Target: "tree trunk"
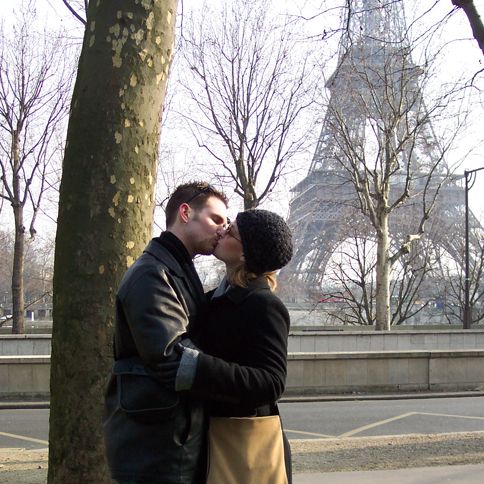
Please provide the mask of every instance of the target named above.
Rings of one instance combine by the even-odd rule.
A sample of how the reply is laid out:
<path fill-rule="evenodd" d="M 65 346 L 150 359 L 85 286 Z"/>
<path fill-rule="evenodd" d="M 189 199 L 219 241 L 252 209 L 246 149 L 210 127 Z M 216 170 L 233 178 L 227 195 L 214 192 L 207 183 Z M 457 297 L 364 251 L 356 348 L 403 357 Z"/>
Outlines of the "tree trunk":
<path fill-rule="evenodd" d="M 12 285 L 12 302 L 13 310 L 12 314 L 13 318 L 12 329 L 12 334 L 23 334 L 25 330 L 25 312 L 24 289 L 24 258 L 25 252 L 24 248 L 25 242 L 25 229 L 23 223 L 23 207 L 19 204 L 14 205 L 15 236 L 13 260 Z"/>
<path fill-rule="evenodd" d="M 254 185 L 252 181 L 248 181 L 243 185 L 244 189 L 244 198 L 243 196 L 244 204 L 244 211 L 247 210 L 257 208 L 259 204 L 259 200 L 258 200 Z"/>
<path fill-rule="evenodd" d="M 141 252 L 151 235 L 154 204 L 154 188 L 159 140 L 159 127 L 173 45 L 177 0 L 126 0 L 122 1 L 89 2 L 88 18 L 71 109 L 60 194 L 54 273 L 54 315 L 51 372 L 51 400 L 48 483 L 111 483 L 105 463 L 102 432 L 103 396 L 112 360 L 112 335 L 115 293 L 123 274 Z"/>
<path fill-rule="evenodd" d="M 375 295 L 376 313 L 376 317 L 375 330 L 390 330 L 390 273 L 389 248 L 389 232 L 388 221 L 389 217 L 387 212 L 382 210 L 379 219 L 379 227 L 377 231 L 377 251 L 376 274 L 376 291 Z"/>
<path fill-rule="evenodd" d="M 254 199 L 254 198 L 250 192 L 246 192 L 244 195 L 244 211 L 247 210 L 257 208 L 258 204 L 258 203 L 257 199 Z"/>
<path fill-rule="evenodd" d="M 13 334 L 24 334 L 25 318 L 24 283 L 24 253 L 25 231 L 23 220 L 23 206 L 21 202 L 20 171 L 20 143 L 18 131 L 14 131 L 12 139 L 12 148 L 11 157 L 13 161 L 13 177 L 12 181 L 13 199 L 13 206 L 15 229 L 15 236 L 13 260 L 12 285 L 12 314 L 13 318 L 12 329 Z"/>

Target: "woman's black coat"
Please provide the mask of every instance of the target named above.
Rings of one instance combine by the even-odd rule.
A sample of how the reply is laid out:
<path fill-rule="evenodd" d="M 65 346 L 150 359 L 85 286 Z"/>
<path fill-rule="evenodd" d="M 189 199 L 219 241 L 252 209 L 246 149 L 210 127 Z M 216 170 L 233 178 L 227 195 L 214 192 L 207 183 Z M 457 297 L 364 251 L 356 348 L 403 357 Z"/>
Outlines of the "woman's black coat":
<path fill-rule="evenodd" d="M 260 278 L 251 282 L 248 288 L 232 287 L 222 295 L 211 300 L 201 326 L 200 345 L 203 352 L 198 357 L 197 367 L 191 393 L 201 397 L 207 402 L 210 415 L 231 417 L 242 416 L 269 415 L 277 412 L 274 404 L 284 392 L 287 369 L 287 342 L 290 321 L 288 311 L 280 299 L 271 292 L 265 278 Z"/>

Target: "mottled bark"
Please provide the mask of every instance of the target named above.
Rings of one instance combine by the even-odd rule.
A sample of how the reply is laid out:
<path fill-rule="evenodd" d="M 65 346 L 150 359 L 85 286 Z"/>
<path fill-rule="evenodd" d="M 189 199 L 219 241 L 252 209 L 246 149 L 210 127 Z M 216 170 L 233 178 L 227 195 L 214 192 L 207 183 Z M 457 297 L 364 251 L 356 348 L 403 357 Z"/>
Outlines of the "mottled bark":
<path fill-rule="evenodd" d="M 389 224 L 388 226 L 389 217 L 386 210 L 381 210 L 378 217 L 379 221 L 379 227 L 377 231 L 377 254 L 376 271 L 375 314 L 376 312 L 375 327 L 376 330 L 390 330 L 390 276 L 391 266 L 389 262 L 389 253 L 390 249 L 389 242 Z"/>
<path fill-rule="evenodd" d="M 177 0 L 90 1 L 85 35 L 71 108 L 60 195 L 54 274 L 54 318 L 51 374 L 51 400 L 49 464 L 48 482 L 53 483 L 111 482 L 105 464 L 102 434 L 103 394 L 112 359 L 111 346 L 115 293 L 122 275 L 142 251 L 151 234 L 154 203 L 154 178 L 156 171 L 160 122 L 173 44 Z"/>

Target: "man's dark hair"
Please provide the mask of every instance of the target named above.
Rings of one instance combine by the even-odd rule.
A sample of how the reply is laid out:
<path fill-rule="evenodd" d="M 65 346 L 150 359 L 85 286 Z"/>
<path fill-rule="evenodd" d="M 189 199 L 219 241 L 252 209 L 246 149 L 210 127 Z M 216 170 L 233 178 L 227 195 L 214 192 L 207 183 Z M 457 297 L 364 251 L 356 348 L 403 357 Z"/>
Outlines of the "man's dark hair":
<path fill-rule="evenodd" d="M 194 210 L 200 210 L 204 205 L 209 197 L 215 197 L 222 201 L 228 207 L 228 200 L 225 194 L 206 182 L 194 181 L 185 184 L 179 185 L 171 195 L 167 203 L 165 211 L 166 219 L 166 228 L 170 227 L 175 221 L 178 210 L 181 204 L 186 203 L 190 205 Z"/>

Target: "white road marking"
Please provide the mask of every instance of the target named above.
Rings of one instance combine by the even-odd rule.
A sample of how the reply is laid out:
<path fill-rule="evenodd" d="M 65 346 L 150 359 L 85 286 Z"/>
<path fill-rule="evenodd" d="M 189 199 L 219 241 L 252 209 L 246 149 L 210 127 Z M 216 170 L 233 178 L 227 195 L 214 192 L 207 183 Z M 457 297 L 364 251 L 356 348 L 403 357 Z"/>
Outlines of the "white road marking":
<path fill-rule="evenodd" d="M 293 433 L 306 435 L 310 435 L 318 437 L 327 438 L 333 438 L 336 436 L 332 435 L 329 435 L 318 433 L 309 432 L 305 431 L 293 430 L 285 428 L 284 427 L 284 431 Z"/>
<path fill-rule="evenodd" d="M 377 427 L 385 424 L 391 422 L 398 420 L 417 414 L 417 412 L 411 412 L 403 414 L 387 419 L 375 422 L 352 430 L 344 433 L 338 436 L 339 438 L 348 437 L 356 434 L 368 429 Z"/>
<path fill-rule="evenodd" d="M 448 417 L 458 418 L 471 419 L 477 419 L 484 420 L 484 417 L 472 416 L 468 416 L 449 414 L 436 413 L 426 412 L 415 412 L 421 415 L 437 416 Z"/>
<path fill-rule="evenodd" d="M 30 437 L 13 434 L 2 432 L 0 432 L 0 436 L 4 436 L 6 437 L 18 439 L 27 441 L 41 444 L 48 445 L 48 441 L 32 438 Z"/>
<path fill-rule="evenodd" d="M 341 438 L 348 437 L 356 434 L 368 429 L 374 428 L 385 424 L 391 422 L 405 418 L 411 416 L 418 415 L 422 415 L 442 417 L 460 418 L 467 419 L 475 419 L 484 420 L 484 417 L 470 416 L 457 415 L 451 414 L 435 413 L 427 412 L 410 412 L 398 416 L 383 420 L 372 423 L 352 430 L 342 434 L 337 437 Z"/>

